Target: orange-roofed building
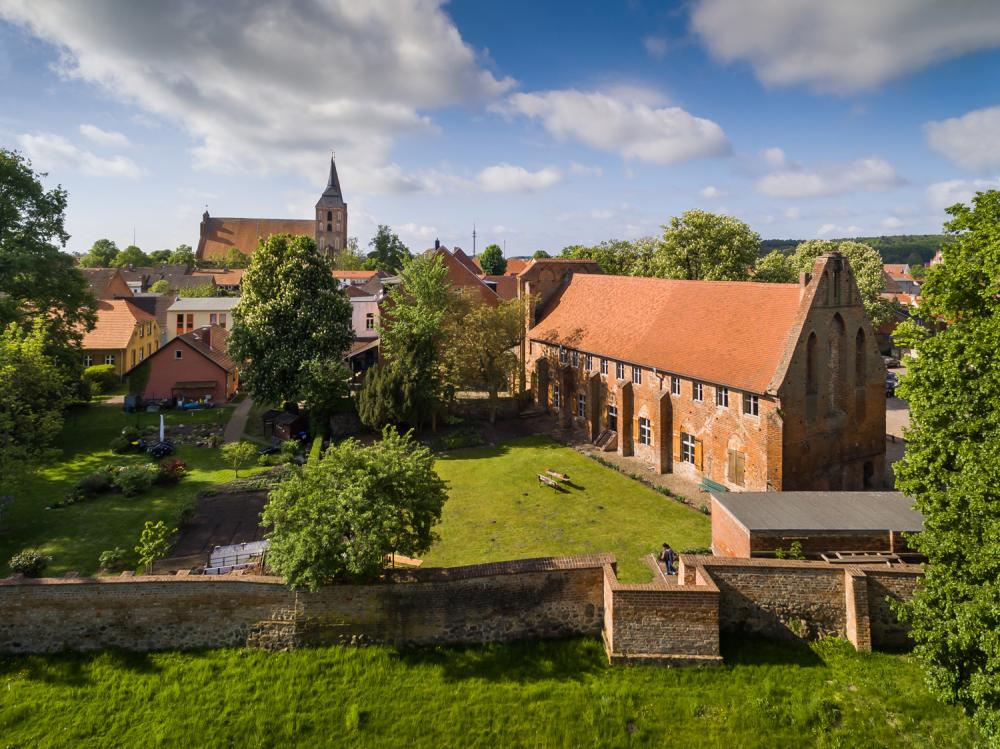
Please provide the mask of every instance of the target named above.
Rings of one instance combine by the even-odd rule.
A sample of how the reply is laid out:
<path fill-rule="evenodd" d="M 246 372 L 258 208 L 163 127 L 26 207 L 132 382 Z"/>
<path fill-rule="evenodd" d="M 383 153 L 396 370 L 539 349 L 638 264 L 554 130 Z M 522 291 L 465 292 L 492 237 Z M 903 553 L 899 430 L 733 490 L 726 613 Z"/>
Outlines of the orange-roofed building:
<path fill-rule="evenodd" d="M 96 326 L 84 335 L 82 346 L 85 366 L 100 364 L 113 364 L 120 377 L 158 350 L 161 332 L 155 316 L 141 309 L 134 303 L 124 299 L 98 301 Z"/>
<path fill-rule="evenodd" d="M 882 487 L 885 450 L 885 369 L 849 263 L 835 252 L 817 259 L 812 271 L 795 284 L 671 280 L 574 273 L 536 313 L 528 333 L 527 356 L 532 391 L 538 404 L 558 414 L 563 425 L 581 427 L 598 446 L 632 458 L 659 473 L 674 473 L 699 481 L 708 489 L 750 490 L 844 490 Z"/>

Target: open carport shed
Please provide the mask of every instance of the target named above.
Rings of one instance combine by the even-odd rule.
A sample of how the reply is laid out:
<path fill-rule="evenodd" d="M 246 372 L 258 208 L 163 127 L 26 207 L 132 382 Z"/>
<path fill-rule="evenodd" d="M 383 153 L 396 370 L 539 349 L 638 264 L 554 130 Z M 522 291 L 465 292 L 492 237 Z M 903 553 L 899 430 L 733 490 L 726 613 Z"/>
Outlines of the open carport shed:
<path fill-rule="evenodd" d="M 797 541 L 807 555 L 816 556 L 841 552 L 910 553 L 902 534 L 923 531 L 922 515 L 913 508 L 913 500 L 901 492 L 794 492 L 712 493 L 712 549 L 717 556 L 746 558 L 774 556 L 777 549 L 787 550 Z"/>

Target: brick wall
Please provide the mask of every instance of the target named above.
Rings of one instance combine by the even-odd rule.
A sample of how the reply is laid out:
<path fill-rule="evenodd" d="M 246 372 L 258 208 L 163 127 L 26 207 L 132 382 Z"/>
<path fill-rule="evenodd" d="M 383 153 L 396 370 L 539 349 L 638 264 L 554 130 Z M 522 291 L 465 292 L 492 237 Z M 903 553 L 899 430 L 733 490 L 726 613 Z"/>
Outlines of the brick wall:
<path fill-rule="evenodd" d="M 912 598 L 922 578 L 920 573 L 912 571 L 899 571 L 891 569 L 867 569 L 865 574 L 868 579 L 868 606 L 871 625 L 871 637 L 873 646 L 893 649 L 907 647 L 910 643 L 908 636 L 909 625 L 899 621 L 890 608 L 889 600 L 904 601 Z"/>
<path fill-rule="evenodd" d="M 751 557 L 750 536 L 748 530 L 736 520 L 734 516 L 721 504 L 713 497 L 711 501 L 712 535 L 711 541 L 713 553 L 719 556 L 741 558 L 747 558 Z"/>
<path fill-rule="evenodd" d="M 368 641 L 399 643 L 466 643 L 599 634 L 603 624 L 603 566 L 614 561 L 608 554 L 583 557 L 530 560 L 402 574 L 399 582 L 373 585 L 331 586 L 314 593 L 291 592 L 276 578 L 244 576 L 180 576 L 19 580 L 0 580 L 0 652 L 35 652 L 80 651 L 110 648 L 145 650 L 248 646 L 279 649 L 347 641 L 359 636 Z"/>

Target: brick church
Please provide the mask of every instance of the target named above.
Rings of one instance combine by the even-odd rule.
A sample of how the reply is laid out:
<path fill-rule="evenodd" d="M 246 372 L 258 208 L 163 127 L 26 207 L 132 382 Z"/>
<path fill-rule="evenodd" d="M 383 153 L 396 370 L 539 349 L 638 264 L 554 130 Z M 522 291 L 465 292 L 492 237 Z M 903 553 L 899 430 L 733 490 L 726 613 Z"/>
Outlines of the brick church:
<path fill-rule="evenodd" d="M 334 252 L 347 247 L 347 205 L 344 201 L 334 157 L 331 157 L 328 183 L 315 206 L 315 215 L 313 219 L 280 219 L 211 217 L 206 209 L 202 217 L 199 240 L 196 255 L 197 259 L 223 261 L 233 247 L 247 255 L 252 254 L 261 240 L 265 240 L 272 234 L 288 234 L 313 237 L 321 250 Z"/>
<path fill-rule="evenodd" d="M 530 317 L 525 359 L 537 403 L 558 415 L 563 425 L 581 428 L 601 448 L 631 457 L 655 472 L 681 474 L 708 486 L 740 490 L 847 490 L 882 487 L 885 455 L 885 368 L 875 344 L 875 335 L 847 260 L 835 252 L 817 259 L 810 274 L 803 274 L 798 284 L 669 280 L 573 273 L 549 294 L 541 294 Z"/>

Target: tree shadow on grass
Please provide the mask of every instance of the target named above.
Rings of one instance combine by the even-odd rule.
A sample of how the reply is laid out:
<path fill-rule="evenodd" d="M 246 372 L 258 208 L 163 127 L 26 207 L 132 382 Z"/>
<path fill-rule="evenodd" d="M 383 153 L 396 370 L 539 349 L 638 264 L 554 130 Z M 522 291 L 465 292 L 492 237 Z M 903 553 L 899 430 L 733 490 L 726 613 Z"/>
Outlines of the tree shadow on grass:
<path fill-rule="evenodd" d="M 753 636 L 732 633 L 722 635 L 720 642 L 720 649 L 725 663 L 730 666 L 741 665 L 794 665 L 802 667 L 821 667 L 827 664 L 806 641 L 798 639 L 791 639 L 776 641 Z"/>
<path fill-rule="evenodd" d="M 440 668 L 445 681 L 461 681 L 471 679 L 483 679 L 493 682 L 509 682 L 523 684 L 547 680 L 562 681 L 580 681 L 586 676 L 596 674 L 607 667 L 602 647 L 596 640 L 569 639 L 559 640 L 461 646 L 432 646 L 407 648 L 394 651 L 393 657 L 408 666 L 435 666 Z"/>
<path fill-rule="evenodd" d="M 0 677 L 25 676 L 30 680 L 49 684 L 76 687 L 89 687 L 97 683 L 93 676 L 94 664 L 100 660 L 102 666 L 117 671 L 127 671 L 138 674 L 154 674 L 161 670 L 147 653 L 113 650 L 94 653 L 76 653 L 66 652 L 54 654 L 18 655 L 6 655 L 0 658 Z"/>

